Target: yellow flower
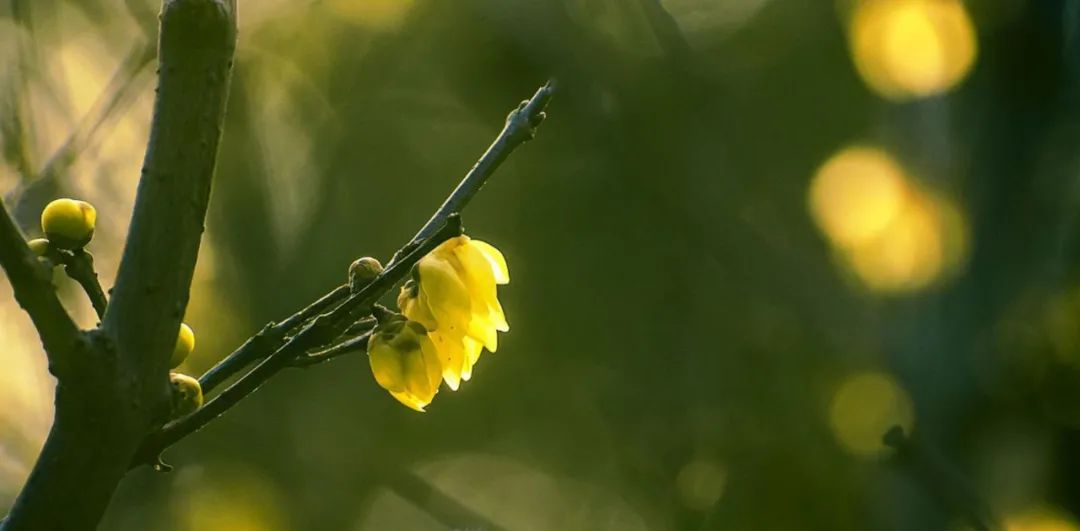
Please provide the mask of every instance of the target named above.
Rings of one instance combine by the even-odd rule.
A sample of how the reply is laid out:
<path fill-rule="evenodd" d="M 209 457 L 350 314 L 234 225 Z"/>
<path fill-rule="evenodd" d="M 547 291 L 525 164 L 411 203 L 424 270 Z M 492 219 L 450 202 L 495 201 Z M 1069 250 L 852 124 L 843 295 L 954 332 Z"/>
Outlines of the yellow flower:
<path fill-rule="evenodd" d="M 52 244 L 61 249 L 75 250 L 83 247 L 93 238 L 96 222 L 96 210 L 87 202 L 64 198 L 55 200 L 49 203 L 42 212 L 41 223 L 43 231 Z"/>
<path fill-rule="evenodd" d="M 407 317 L 424 325 L 439 355 L 444 380 L 451 389 L 456 390 L 462 380 L 470 380 L 473 367 L 485 346 L 491 352 L 496 352 L 498 344 L 497 333 L 510 330 L 497 296 L 496 285 L 509 283 L 509 276 L 504 256 L 490 244 L 462 235 L 446 241 L 420 260 L 417 266 L 418 282 L 409 284 L 403 289 L 398 301 L 399 307 Z"/>
<path fill-rule="evenodd" d="M 428 337 L 427 331 L 421 324 L 414 321 L 408 321 L 400 317 L 385 324 L 379 324 L 368 343 L 369 360 L 373 374 L 377 383 L 403 404 L 415 410 L 423 412 L 425 407 L 432 401 L 438 390 L 442 368 L 434 346 Z"/>

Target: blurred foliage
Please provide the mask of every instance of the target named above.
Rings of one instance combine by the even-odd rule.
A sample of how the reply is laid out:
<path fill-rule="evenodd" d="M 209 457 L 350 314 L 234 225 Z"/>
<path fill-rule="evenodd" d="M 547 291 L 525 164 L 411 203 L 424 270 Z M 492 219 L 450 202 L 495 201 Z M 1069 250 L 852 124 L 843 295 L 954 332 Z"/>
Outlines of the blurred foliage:
<path fill-rule="evenodd" d="M 913 429 L 1012 531 L 1075 530 L 1080 507 L 1080 335 L 1078 93 L 1080 6 L 1075 0 L 462 0 L 241 0 L 241 37 L 210 217 L 187 317 L 200 342 L 183 371 L 205 370 L 269 320 L 279 319 L 345 280 L 347 264 L 363 254 L 386 258 L 422 223 L 495 135 L 507 111 L 552 75 L 561 87 L 538 138 L 515 153 L 463 216 L 470 234 L 500 246 L 515 278 L 499 295 L 513 328 L 458 392 L 444 391 L 424 415 L 403 408 L 378 388 L 362 355 L 280 376 L 223 418 L 169 452 L 172 475 L 136 470 L 123 484 L 102 527 L 121 530 L 440 529 L 463 508 L 510 529 L 964 529 L 965 524 L 906 461 L 894 459 L 879 438 L 894 423 Z M 140 61 L 154 37 L 154 0 L 11 0 L 0 7 L 0 192 L 23 199 L 16 212 L 31 233 L 42 202 L 62 194 L 92 201 L 100 212 L 93 250 L 104 285 L 111 286 L 134 194 L 151 112 L 154 62 Z M 0 289 L 0 401 L 0 501 L 11 503 L 50 424 L 51 384 L 33 331 L 4 284 Z M 69 281 L 57 277 L 67 303 L 87 327 L 94 313 Z"/>

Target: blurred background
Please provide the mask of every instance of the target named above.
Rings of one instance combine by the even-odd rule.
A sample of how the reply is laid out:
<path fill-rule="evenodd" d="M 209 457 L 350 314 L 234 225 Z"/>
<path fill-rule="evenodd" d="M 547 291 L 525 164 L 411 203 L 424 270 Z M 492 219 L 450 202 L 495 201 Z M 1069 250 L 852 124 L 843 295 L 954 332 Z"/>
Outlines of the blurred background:
<path fill-rule="evenodd" d="M 241 0 L 240 41 L 213 199 L 187 317 L 199 340 L 183 371 L 198 375 L 270 320 L 282 318 L 344 281 L 347 265 L 361 255 L 386 258 L 423 223 L 498 132 L 506 113 L 553 75 L 560 89 L 536 140 L 516 151 L 464 214 L 468 232 L 503 249 L 514 281 L 499 292 L 512 327 L 457 393 L 444 389 L 424 415 L 402 407 L 376 385 L 362 353 L 279 376 L 225 416 L 166 454 L 175 472 L 135 471 L 121 486 L 102 528 L 121 530 L 641 529 L 842 530 L 980 529 L 972 518 L 1012 531 L 1080 530 L 1080 130 L 1080 1 L 1054 0 Z M 47 200 L 72 195 L 97 205 L 100 225 L 92 248 L 104 286 L 112 286 L 145 146 L 155 81 L 155 0 L 11 0 L 0 5 L 0 190 L 29 234 Z M 33 329 L 3 281 L 0 288 L 0 510 L 10 505 L 36 456 L 51 421 L 52 380 Z M 89 328 L 94 314 L 70 281 L 57 275 L 66 303 Z M 881 440 L 894 425 L 913 435 L 897 452 Z"/>

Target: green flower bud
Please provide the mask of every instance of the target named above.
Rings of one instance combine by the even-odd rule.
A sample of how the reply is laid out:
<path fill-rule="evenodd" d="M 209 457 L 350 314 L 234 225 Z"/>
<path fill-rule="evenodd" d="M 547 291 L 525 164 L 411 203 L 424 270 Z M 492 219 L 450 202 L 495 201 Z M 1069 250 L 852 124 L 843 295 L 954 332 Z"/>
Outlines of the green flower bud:
<path fill-rule="evenodd" d="M 190 376 L 179 373 L 170 373 L 170 380 L 172 387 L 172 415 L 174 419 L 188 415 L 198 410 L 203 404 L 203 394 L 198 380 Z"/>
<path fill-rule="evenodd" d="M 195 338 L 192 329 L 185 323 L 181 323 L 179 329 L 178 336 L 170 360 L 170 367 L 175 368 L 182 364 L 186 358 L 190 355 L 194 348 L 195 344 Z"/>
<path fill-rule="evenodd" d="M 28 246 L 35 255 L 39 257 L 45 257 L 49 250 L 50 243 L 48 239 L 42 238 L 36 238 L 38 239 L 33 239 L 27 242 Z"/>
<path fill-rule="evenodd" d="M 88 243 L 93 237 L 96 221 L 96 211 L 93 206 L 85 202 L 66 198 L 55 200 L 48 204 L 42 212 L 41 221 L 42 229 L 51 243 L 58 248 L 70 250 L 80 249 Z"/>
<path fill-rule="evenodd" d="M 370 257 L 363 257 L 353 262 L 349 268 L 349 280 L 351 292 L 355 293 L 359 291 L 383 272 L 383 266 L 377 259 Z"/>

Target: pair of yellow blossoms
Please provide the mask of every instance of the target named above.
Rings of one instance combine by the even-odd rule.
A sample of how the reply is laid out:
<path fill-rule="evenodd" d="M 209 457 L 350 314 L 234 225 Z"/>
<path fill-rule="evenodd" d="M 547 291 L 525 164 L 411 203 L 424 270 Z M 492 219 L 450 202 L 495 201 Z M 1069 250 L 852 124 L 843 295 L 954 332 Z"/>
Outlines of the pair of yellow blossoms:
<path fill-rule="evenodd" d="M 496 286 L 510 282 L 504 255 L 491 245 L 462 235 L 446 241 L 418 262 L 416 282 L 411 280 L 402 288 L 397 303 L 404 316 L 379 325 L 368 344 L 369 361 L 376 381 L 400 402 L 420 412 L 432 401 L 442 380 L 455 391 L 462 381 L 470 380 L 473 367 L 485 347 L 492 352 L 497 351 L 497 332 L 507 332 L 509 327 L 497 297 Z"/>

